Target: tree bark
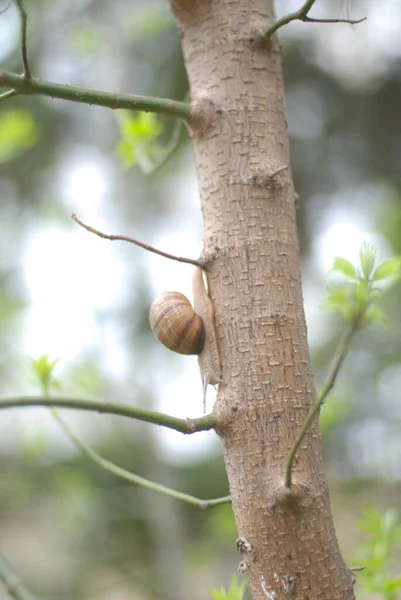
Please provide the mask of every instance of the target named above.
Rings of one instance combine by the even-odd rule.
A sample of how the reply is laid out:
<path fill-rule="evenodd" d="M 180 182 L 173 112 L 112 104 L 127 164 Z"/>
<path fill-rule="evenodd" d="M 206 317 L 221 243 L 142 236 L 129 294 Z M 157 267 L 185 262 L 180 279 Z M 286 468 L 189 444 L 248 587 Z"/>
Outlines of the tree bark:
<path fill-rule="evenodd" d="M 335 533 L 322 461 L 320 438 L 316 422 L 306 436 L 295 461 L 292 489 L 285 488 L 284 477 L 289 452 L 315 398 L 308 351 L 302 292 L 282 74 L 280 46 L 276 37 L 266 39 L 263 34 L 273 22 L 273 1 L 266 0 L 170 0 L 181 33 L 183 53 L 190 83 L 192 106 L 190 129 L 196 161 L 204 223 L 204 253 L 210 294 L 214 303 L 223 379 L 217 399 L 218 433 L 222 441 L 234 513 L 240 538 L 241 570 L 247 570 L 254 600 L 277 599 L 294 596 L 299 600 L 342 600 L 354 598 L 351 575 L 341 557 Z"/>

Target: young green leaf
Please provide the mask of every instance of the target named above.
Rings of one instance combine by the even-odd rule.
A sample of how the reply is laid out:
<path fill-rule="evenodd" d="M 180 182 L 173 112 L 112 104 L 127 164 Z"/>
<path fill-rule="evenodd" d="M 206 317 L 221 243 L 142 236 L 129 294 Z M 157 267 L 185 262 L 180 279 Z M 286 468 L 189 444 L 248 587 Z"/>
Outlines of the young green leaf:
<path fill-rule="evenodd" d="M 366 241 L 362 246 L 359 255 L 363 274 L 365 279 L 367 280 L 370 278 L 372 271 L 374 267 L 376 256 L 376 249 L 373 245 L 369 245 Z"/>
<path fill-rule="evenodd" d="M 33 372 L 37 381 L 40 385 L 44 394 L 48 393 L 48 392 L 51 387 L 55 389 L 60 389 L 61 385 L 60 381 L 53 376 L 54 369 L 58 361 L 58 359 L 51 361 L 48 355 L 43 355 L 37 359 L 31 359 L 30 362 Z"/>
<path fill-rule="evenodd" d="M 37 123 L 30 111 L 24 110 L 14 110 L 6 112 L 0 116 L 0 163 L 11 160 L 28 149 L 36 145 L 39 139 L 39 129 Z"/>
<path fill-rule="evenodd" d="M 353 279 L 357 279 L 357 271 L 353 264 L 344 258 L 336 257 L 333 264 L 332 270 L 336 271 L 340 273 L 347 278 Z"/>
<path fill-rule="evenodd" d="M 375 281 L 381 280 L 390 277 L 400 277 L 401 273 L 401 258 L 397 257 L 386 261 L 377 267 L 372 276 L 372 279 Z"/>
<path fill-rule="evenodd" d="M 245 591 L 246 581 L 238 583 L 237 576 L 233 575 L 230 582 L 230 586 L 228 591 L 225 591 L 224 588 L 216 589 L 212 589 L 211 592 L 212 600 L 242 600 Z"/>
<path fill-rule="evenodd" d="M 117 154 L 122 158 L 123 164 L 126 168 L 131 167 L 138 163 L 141 157 L 146 157 L 151 154 L 158 148 L 157 139 L 162 131 L 161 123 L 153 113 L 147 113 L 141 112 L 137 114 L 133 114 L 127 111 L 121 111 L 116 115 L 120 130 L 121 137 L 117 145 Z"/>

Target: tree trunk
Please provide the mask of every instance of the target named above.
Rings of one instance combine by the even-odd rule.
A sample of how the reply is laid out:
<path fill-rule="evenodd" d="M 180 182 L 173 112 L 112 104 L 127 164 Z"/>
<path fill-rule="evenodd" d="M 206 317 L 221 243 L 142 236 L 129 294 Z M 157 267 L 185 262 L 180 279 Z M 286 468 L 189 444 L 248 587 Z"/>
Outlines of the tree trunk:
<path fill-rule="evenodd" d="M 217 399 L 218 432 L 222 441 L 235 519 L 242 542 L 241 570 L 248 570 L 253 600 L 277 600 L 291 595 L 299 600 L 329 600 L 354 598 L 351 576 L 340 554 L 333 524 L 322 460 L 320 438 L 316 422 L 306 436 L 296 459 L 291 490 L 285 487 L 284 478 L 288 454 L 315 398 L 309 359 L 302 296 L 299 252 L 297 239 L 279 42 L 275 36 L 267 40 L 262 35 L 273 22 L 273 1 L 267 0 L 170 0 L 181 32 L 184 58 L 190 82 L 192 105 L 191 133 L 196 161 L 204 223 L 204 254 L 210 294 L 214 303 L 223 379 Z"/>

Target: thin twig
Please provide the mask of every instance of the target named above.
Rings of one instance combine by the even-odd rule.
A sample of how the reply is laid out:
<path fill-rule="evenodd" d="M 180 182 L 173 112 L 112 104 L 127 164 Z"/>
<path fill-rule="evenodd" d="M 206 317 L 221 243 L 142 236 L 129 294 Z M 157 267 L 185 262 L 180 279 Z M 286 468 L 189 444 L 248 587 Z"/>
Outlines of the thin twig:
<path fill-rule="evenodd" d="M 362 316 L 354 321 L 348 332 L 340 343 L 337 350 L 337 354 L 328 378 L 319 395 L 315 403 L 312 407 L 303 425 L 299 431 L 296 439 L 289 454 L 287 464 L 285 478 L 285 485 L 289 490 L 292 485 L 292 470 L 295 458 L 301 444 L 305 436 L 321 407 L 334 385 L 340 368 L 349 350 L 351 340 L 358 328 Z"/>
<path fill-rule="evenodd" d="M 351 19 L 331 18 L 333 19 L 327 18 L 328 19 L 311 18 L 307 16 L 303 17 L 305 18 L 299 19 L 304 22 L 317 23 L 345 23 L 349 24 L 354 25 L 361 23 L 366 20 L 367 20 L 367 17 L 365 17 L 358 19 L 353 20 Z"/>
<path fill-rule="evenodd" d="M 68 100 L 74 102 L 107 107 L 114 110 L 120 109 L 137 110 L 161 114 L 189 120 L 191 113 L 191 104 L 164 98 L 149 97 L 130 94 L 119 94 L 81 88 L 49 82 L 32 77 L 28 80 L 23 76 L 0 69 L 0 86 L 14 88 L 22 95 L 36 95 Z"/>
<path fill-rule="evenodd" d="M 269 37 L 278 30 L 278 29 L 294 20 L 299 20 L 303 22 L 335 23 L 346 23 L 354 25 L 366 20 L 366 17 L 357 20 L 345 19 L 320 19 L 310 18 L 308 14 L 316 0 L 307 0 L 302 6 L 301 8 L 296 11 L 285 16 L 278 20 L 266 31 L 265 36 Z"/>
<path fill-rule="evenodd" d="M 10 7 L 13 1 L 14 0 L 8 0 L 10 1 L 6 4 L 5 8 L 0 11 L 0 15 L 4 14 Z"/>
<path fill-rule="evenodd" d="M 24 78 L 28 80 L 32 77 L 30 70 L 28 61 L 27 48 L 27 14 L 24 8 L 23 1 L 21 0 L 15 0 L 20 16 L 21 26 L 21 49 L 23 65 L 23 70 Z"/>
<path fill-rule="evenodd" d="M 36 598 L 26 587 L 15 570 L 8 562 L 0 551 L 0 579 L 3 583 L 9 595 L 16 600 L 36 600 Z"/>
<path fill-rule="evenodd" d="M 77 437 L 70 428 L 59 415 L 57 410 L 53 409 L 52 414 L 67 435 L 78 448 L 103 469 L 111 473 L 132 483 L 139 485 L 155 492 L 163 494 L 175 499 L 186 502 L 204 509 L 231 502 L 230 496 L 208 500 L 203 500 L 156 483 L 139 476 L 116 465 L 112 462 L 102 457 L 96 452 L 85 444 L 82 440 Z"/>
<path fill-rule="evenodd" d="M 133 238 L 125 236 L 115 235 L 111 235 L 103 233 L 84 223 L 74 214 L 72 214 L 72 219 L 78 224 L 88 231 L 104 239 L 112 241 L 125 241 L 136 245 L 144 249 L 169 259 L 184 263 L 191 264 L 203 268 L 203 267 L 199 260 L 176 256 L 157 249 L 147 244 L 141 242 Z"/>
<path fill-rule="evenodd" d="M 28 406 L 41 406 L 83 410 L 101 413 L 118 415 L 161 426 L 186 434 L 190 434 L 201 431 L 207 431 L 215 428 L 216 424 L 216 417 L 215 413 L 210 413 L 201 417 L 190 419 L 181 419 L 159 412 L 141 409 L 127 405 L 85 400 L 81 399 L 32 397 L 16 397 L 10 398 L 0 399 L 0 409 L 14 408 Z"/>
<path fill-rule="evenodd" d="M 0 95 L 0 102 L 4 101 L 11 97 L 18 95 L 18 93 L 16 90 L 12 89 L 10 90 L 8 90 Z"/>

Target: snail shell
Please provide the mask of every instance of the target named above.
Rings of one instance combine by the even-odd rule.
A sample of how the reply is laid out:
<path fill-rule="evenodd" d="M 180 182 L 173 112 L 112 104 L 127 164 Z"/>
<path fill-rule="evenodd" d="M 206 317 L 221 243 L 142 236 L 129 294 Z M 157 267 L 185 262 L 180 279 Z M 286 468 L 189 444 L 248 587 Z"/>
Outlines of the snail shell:
<path fill-rule="evenodd" d="M 170 349 L 181 354 L 201 354 L 205 342 L 206 330 L 203 319 L 195 312 L 186 296 L 178 292 L 171 291 L 162 293 L 153 303 L 150 309 L 150 321 L 151 327 L 157 339 Z"/>

